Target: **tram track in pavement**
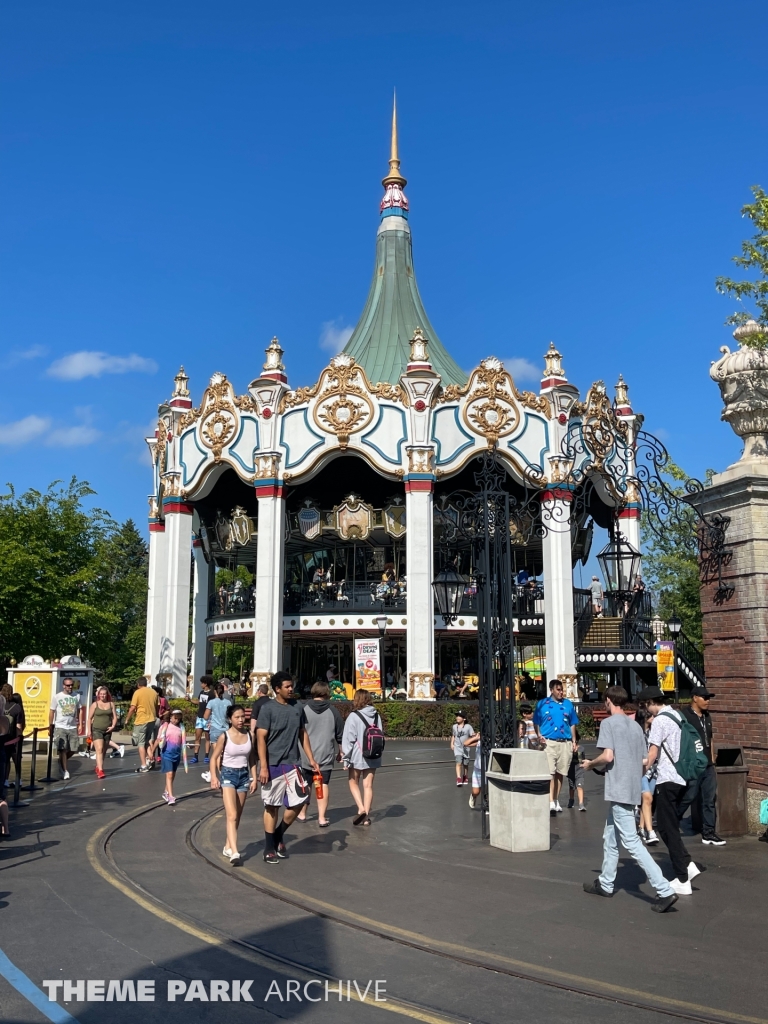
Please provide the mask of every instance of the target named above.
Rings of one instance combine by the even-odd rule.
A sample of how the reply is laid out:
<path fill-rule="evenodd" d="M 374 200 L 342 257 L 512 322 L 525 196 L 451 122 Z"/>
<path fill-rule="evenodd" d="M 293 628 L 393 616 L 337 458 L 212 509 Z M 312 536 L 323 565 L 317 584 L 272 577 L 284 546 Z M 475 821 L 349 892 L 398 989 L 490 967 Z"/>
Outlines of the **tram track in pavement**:
<path fill-rule="evenodd" d="M 210 867 L 252 890 L 307 914 L 399 946 L 497 975 L 503 975 L 570 994 L 669 1017 L 708 1024 L 768 1024 L 767 1019 L 656 995 L 650 997 L 642 991 L 570 974 L 550 968 L 436 939 L 355 914 L 341 907 L 278 884 L 247 867 L 234 869 L 212 856 L 213 846 L 204 842 L 215 820 L 222 814 L 222 807 L 218 806 L 192 823 L 185 836 L 185 843 L 190 852 Z M 320 971 L 308 971 L 306 965 L 215 928 L 206 922 L 181 913 L 136 881 L 117 862 L 111 849 L 111 840 L 120 830 L 165 804 L 154 802 L 118 818 L 97 831 L 88 843 L 88 857 L 93 868 L 100 876 L 149 911 L 204 942 L 224 948 L 266 969 L 289 968 L 296 978 L 323 978 L 335 984 L 335 978 Z M 441 1010 L 393 998 L 386 1003 L 377 1004 L 377 1008 L 431 1024 L 452 1024 L 463 1019 Z M 392 769 L 406 769 L 412 766 L 442 766 L 453 761 L 428 761 L 386 766 Z M 186 800 L 211 793 L 208 786 L 186 794 L 177 800 Z"/>

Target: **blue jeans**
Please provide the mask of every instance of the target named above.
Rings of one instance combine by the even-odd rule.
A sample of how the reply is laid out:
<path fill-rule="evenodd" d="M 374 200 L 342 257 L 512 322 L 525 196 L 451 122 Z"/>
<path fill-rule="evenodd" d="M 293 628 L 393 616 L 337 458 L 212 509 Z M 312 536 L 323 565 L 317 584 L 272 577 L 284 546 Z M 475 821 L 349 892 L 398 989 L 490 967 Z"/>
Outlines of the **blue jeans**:
<path fill-rule="evenodd" d="M 642 842 L 637 833 L 633 805 L 612 803 L 609 806 L 603 838 L 604 845 L 602 869 L 599 878 L 600 885 L 606 892 L 613 892 L 619 858 L 618 841 L 642 869 L 659 897 L 671 896 L 673 891 L 668 881 Z"/>

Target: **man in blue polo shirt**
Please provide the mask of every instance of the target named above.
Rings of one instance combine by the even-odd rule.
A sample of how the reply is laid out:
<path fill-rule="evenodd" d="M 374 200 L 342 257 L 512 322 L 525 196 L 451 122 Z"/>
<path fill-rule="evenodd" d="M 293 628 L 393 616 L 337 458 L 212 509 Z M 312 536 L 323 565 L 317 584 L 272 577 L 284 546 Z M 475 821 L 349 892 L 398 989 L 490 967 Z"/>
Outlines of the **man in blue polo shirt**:
<path fill-rule="evenodd" d="M 550 696 L 539 701 L 534 712 L 533 721 L 538 736 L 545 741 L 545 748 L 548 758 L 551 777 L 550 790 L 550 813 L 553 815 L 562 810 L 558 799 L 563 779 L 568 773 L 573 755 L 577 748 L 576 727 L 578 723 L 578 716 L 572 702 L 564 697 L 564 685 L 560 680 L 555 679 L 550 682 Z"/>

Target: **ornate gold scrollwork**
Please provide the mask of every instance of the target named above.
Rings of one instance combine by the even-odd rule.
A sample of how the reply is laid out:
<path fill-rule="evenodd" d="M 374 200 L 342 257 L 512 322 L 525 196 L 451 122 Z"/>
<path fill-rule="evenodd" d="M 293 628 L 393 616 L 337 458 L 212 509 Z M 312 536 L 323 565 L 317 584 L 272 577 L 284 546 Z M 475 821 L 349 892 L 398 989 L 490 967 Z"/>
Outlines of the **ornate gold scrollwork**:
<path fill-rule="evenodd" d="M 546 396 L 538 395 L 530 391 L 524 391 L 518 395 L 520 403 L 524 406 L 538 412 L 544 414 L 547 418 L 551 418 L 551 408 L 549 400 Z"/>
<path fill-rule="evenodd" d="M 511 377 L 500 360 L 495 357 L 483 359 L 478 369 L 473 371 L 468 387 L 468 398 L 463 410 L 463 416 L 468 427 L 485 437 L 489 447 L 493 447 L 501 437 L 512 433 L 520 421 L 520 414 L 515 400 L 518 396 Z"/>
<path fill-rule="evenodd" d="M 257 455 L 255 461 L 255 479 L 274 479 L 277 477 L 280 458 L 280 454 L 267 454 L 265 455 Z"/>
<path fill-rule="evenodd" d="M 203 396 L 199 413 L 200 419 L 199 432 L 202 443 L 211 450 L 216 462 L 220 461 L 223 450 L 236 436 L 239 425 L 239 416 L 235 397 L 232 386 L 224 374 L 217 372 L 212 377 L 210 383 Z"/>
<path fill-rule="evenodd" d="M 347 447 L 351 435 L 364 429 L 373 420 L 373 404 L 369 396 L 370 387 L 363 371 L 350 356 L 343 353 L 333 358 L 318 382 L 317 400 L 313 410 L 313 418 L 318 427 L 327 433 L 335 434 L 342 449 Z"/>
<path fill-rule="evenodd" d="M 409 679 L 408 695 L 410 699 L 429 699 L 433 694 L 434 673 L 430 672 L 410 672 Z"/>
<path fill-rule="evenodd" d="M 627 434 L 627 424 L 618 419 L 607 395 L 604 381 L 597 381 L 590 388 L 586 398 L 586 407 L 582 415 L 582 437 L 593 458 L 594 469 L 602 470 L 619 437 L 626 444 Z"/>

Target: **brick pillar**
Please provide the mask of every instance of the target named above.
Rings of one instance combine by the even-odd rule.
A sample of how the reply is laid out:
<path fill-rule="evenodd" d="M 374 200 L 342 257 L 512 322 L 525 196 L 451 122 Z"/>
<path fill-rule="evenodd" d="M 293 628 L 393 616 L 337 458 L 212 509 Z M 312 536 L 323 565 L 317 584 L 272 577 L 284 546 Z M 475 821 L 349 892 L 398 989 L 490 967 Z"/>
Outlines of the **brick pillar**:
<path fill-rule="evenodd" d="M 726 600 L 717 600 L 717 582 L 701 585 L 705 669 L 707 685 L 716 695 L 711 706 L 715 746 L 742 746 L 748 771 L 750 831 L 758 831 L 757 810 L 760 801 L 768 795 L 768 460 L 749 459 L 735 464 L 718 476 L 695 498 L 695 504 L 705 514 L 719 513 L 730 518 L 724 544 L 732 553 L 731 560 L 723 569 L 723 582 L 734 588 Z"/>

